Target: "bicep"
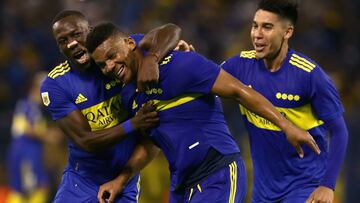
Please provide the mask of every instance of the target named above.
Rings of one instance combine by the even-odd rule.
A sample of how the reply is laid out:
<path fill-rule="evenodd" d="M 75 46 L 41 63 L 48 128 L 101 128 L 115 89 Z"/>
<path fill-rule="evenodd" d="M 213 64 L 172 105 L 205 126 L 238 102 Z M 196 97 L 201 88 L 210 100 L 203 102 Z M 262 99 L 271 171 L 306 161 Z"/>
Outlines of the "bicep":
<path fill-rule="evenodd" d="M 329 76 L 324 73 L 319 67 L 317 71 L 311 75 L 311 103 L 314 108 L 317 115 L 320 119 L 325 120 L 329 120 L 340 116 L 344 112 L 343 107 L 338 93 L 334 84 L 331 80 Z"/>
<path fill-rule="evenodd" d="M 169 23 L 155 28 L 146 33 L 141 41 L 140 40 L 139 46 L 143 49 L 148 50 L 152 48 L 153 45 L 154 47 L 154 42 L 165 39 L 170 36 L 177 36 L 174 38 L 178 39 L 180 34 L 181 30 L 178 26 L 174 24 Z"/>

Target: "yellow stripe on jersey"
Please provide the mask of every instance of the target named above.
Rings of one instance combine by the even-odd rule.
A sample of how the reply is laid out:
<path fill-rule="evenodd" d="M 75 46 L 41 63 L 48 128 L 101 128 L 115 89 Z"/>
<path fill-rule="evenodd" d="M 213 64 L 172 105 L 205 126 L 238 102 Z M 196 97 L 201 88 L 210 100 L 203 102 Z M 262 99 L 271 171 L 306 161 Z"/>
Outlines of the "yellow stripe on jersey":
<path fill-rule="evenodd" d="M 53 75 L 49 75 L 51 76 L 49 77 L 54 79 L 59 76 L 63 75 L 67 72 L 70 71 L 71 67 L 70 69 L 69 65 L 64 66 L 62 69 L 60 69 L 52 74 Z"/>
<path fill-rule="evenodd" d="M 237 165 L 235 161 L 233 161 L 230 165 L 229 163 L 230 173 L 230 188 L 229 203 L 234 203 L 235 201 L 237 186 Z"/>
<path fill-rule="evenodd" d="M 29 130 L 31 126 L 28 120 L 24 114 L 18 114 L 13 117 L 12 125 L 12 129 L 11 130 L 13 135 L 15 136 L 19 136 L 25 133 Z"/>
<path fill-rule="evenodd" d="M 315 68 L 317 66 L 306 59 L 297 55 L 298 54 L 292 54 L 292 57 L 294 57 L 300 60 L 305 63 L 307 64 L 305 65 L 311 69 Z"/>
<path fill-rule="evenodd" d="M 202 192 L 202 190 L 200 184 L 197 184 L 197 187 L 200 193 Z"/>
<path fill-rule="evenodd" d="M 285 115 L 286 115 L 286 118 L 292 122 L 297 126 L 305 130 L 308 130 L 321 125 L 323 124 L 323 121 L 318 119 L 315 114 L 311 106 L 311 104 L 306 105 L 295 108 L 284 108 L 276 107 L 276 109 Z M 251 112 L 242 106 L 240 104 L 240 110 L 242 114 L 246 116 L 247 120 L 254 125 L 259 128 L 268 130 L 281 131 L 279 127 L 272 123 L 268 120 L 256 114 Z"/>
<path fill-rule="evenodd" d="M 310 72 L 317 66 L 315 65 L 314 64 L 310 62 L 306 59 L 295 54 L 292 54 L 291 58 L 290 59 L 289 63 L 307 72 Z"/>
<path fill-rule="evenodd" d="M 194 191 L 194 188 L 190 188 L 190 192 L 188 200 L 190 202 L 192 195 Z"/>
<path fill-rule="evenodd" d="M 249 59 L 254 58 L 255 58 L 256 54 L 256 51 L 254 50 L 250 50 L 252 51 L 243 51 L 240 53 L 240 57 L 245 58 L 251 58 Z"/>
<path fill-rule="evenodd" d="M 54 79 L 59 76 L 63 75 L 71 69 L 67 61 L 65 61 L 65 62 L 54 68 L 48 75 L 49 77 Z"/>
<path fill-rule="evenodd" d="M 137 203 L 139 202 L 139 198 L 141 187 L 140 188 L 141 184 L 140 186 L 141 178 L 141 176 L 140 175 L 138 176 L 137 187 L 136 202 Z"/>
<path fill-rule="evenodd" d="M 153 100 L 156 105 L 157 103 L 157 110 L 160 111 L 166 110 L 172 108 L 189 102 L 203 95 L 198 93 L 196 94 L 190 94 L 182 95 L 173 99 L 169 100 Z"/>
<path fill-rule="evenodd" d="M 311 70 L 305 67 L 300 64 L 298 64 L 298 63 L 291 60 L 290 59 L 289 63 L 307 72 L 311 72 Z"/>
<path fill-rule="evenodd" d="M 52 75 L 52 74 L 60 69 L 67 64 L 67 61 L 63 62 L 65 63 L 62 63 L 54 68 L 49 72 L 48 76 Z"/>
<path fill-rule="evenodd" d="M 116 96 L 85 109 L 81 110 L 83 114 L 87 119 L 92 131 L 94 131 L 109 128 L 114 126 L 122 122 L 127 118 L 128 114 L 121 106 L 121 100 L 119 95 L 116 95 Z"/>

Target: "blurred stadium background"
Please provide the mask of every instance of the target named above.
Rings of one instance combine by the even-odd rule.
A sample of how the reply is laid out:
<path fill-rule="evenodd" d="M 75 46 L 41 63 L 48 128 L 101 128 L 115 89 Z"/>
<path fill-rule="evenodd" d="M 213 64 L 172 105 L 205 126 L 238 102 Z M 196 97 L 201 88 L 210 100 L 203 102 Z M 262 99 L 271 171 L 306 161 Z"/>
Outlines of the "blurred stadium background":
<path fill-rule="evenodd" d="M 0 203 L 7 193 L 6 153 L 11 137 L 10 129 L 15 102 L 25 95 L 28 82 L 35 73 L 42 70 L 48 71 L 64 59 L 59 52 L 52 37 L 51 28 L 51 19 L 60 11 L 64 9 L 74 9 L 82 11 L 93 23 L 106 20 L 111 20 L 134 33 L 144 33 L 154 27 L 167 22 L 174 22 L 183 29 L 183 39 L 193 44 L 198 52 L 219 63 L 223 60 L 238 53 L 242 50 L 251 49 L 250 37 L 250 28 L 257 1 L 251 0 L 128 0 L 1 0 L 0 13 L 0 135 Z M 346 110 L 345 116 L 350 133 L 347 155 L 336 190 L 336 202 L 358 202 L 360 187 L 360 66 L 360 0 L 300 0 L 299 19 L 295 34 L 289 45 L 309 56 L 319 63 L 333 79 L 339 91 Z M 163 156 L 159 156 L 143 173 L 141 202 L 146 203 L 166 202 L 167 198 L 168 179 L 167 164 Z M 51 178 L 52 196 L 60 179 L 62 170 L 66 162 L 66 142 L 55 145 L 45 146 L 45 164 Z M 249 158 L 248 140 L 238 112 L 233 109 L 238 107 L 229 101 L 224 101 L 224 107 L 230 127 L 234 135 L 239 142 L 242 152 L 247 161 L 248 175 L 251 183 L 251 162 Z"/>

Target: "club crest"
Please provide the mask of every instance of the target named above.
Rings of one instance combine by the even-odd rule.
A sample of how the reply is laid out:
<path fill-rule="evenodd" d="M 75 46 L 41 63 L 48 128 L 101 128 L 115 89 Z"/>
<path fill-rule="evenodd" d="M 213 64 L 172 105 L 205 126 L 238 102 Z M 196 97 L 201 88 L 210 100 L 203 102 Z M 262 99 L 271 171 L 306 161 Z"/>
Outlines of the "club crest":
<path fill-rule="evenodd" d="M 48 92 L 42 92 L 41 94 L 42 100 L 44 105 L 47 106 L 50 104 L 50 101 Z"/>

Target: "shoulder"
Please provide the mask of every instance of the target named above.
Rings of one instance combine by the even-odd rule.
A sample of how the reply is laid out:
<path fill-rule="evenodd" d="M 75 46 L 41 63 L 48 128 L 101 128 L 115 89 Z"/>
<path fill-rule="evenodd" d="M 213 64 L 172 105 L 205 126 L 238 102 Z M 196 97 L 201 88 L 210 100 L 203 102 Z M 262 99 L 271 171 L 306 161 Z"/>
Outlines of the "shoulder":
<path fill-rule="evenodd" d="M 253 62 L 257 61 L 256 56 L 256 51 L 254 50 L 250 50 L 246 51 L 242 51 L 238 54 L 229 58 L 223 62 L 222 62 L 221 66 L 225 65 L 232 65 L 242 63 L 246 63 Z"/>
<path fill-rule="evenodd" d="M 65 76 L 68 75 L 71 68 L 67 60 L 64 62 L 54 67 L 48 74 L 44 81 L 42 82 L 41 87 L 42 90 L 47 89 L 52 89 L 56 87 L 60 87 L 65 85 L 63 81 Z"/>
<path fill-rule="evenodd" d="M 59 77 L 63 76 L 71 70 L 71 68 L 68 62 L 69 61 L 66 61 L 62 63 L 53 68 L 48 74 L 48 77 L 54 79 L 58 78 Z"/>
<path fill-rule="evenodd" d="M 178 65 L 176 66 L 183 65 L 188 65 L 190 64 L 195 65 L 199 65 L 203 63 L 215 63 L 205 57 L 195 52 L 191 51 L 187 52 L 179 51 L 173 51 L 160 62 L 160 66 L 167 65 Z"/>
<path fill-rule="evenodd" d="M 313 60 L 307 56 L 301 53 L 291 50 L 290 53 L 290 57 L 288 57 L 288 61 L 291 67 L 298 71 L 312 75 L 317 72 L 320 71 L 321 71 L 321 67 Z"/>

